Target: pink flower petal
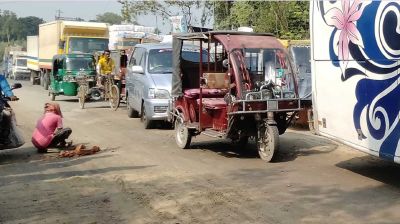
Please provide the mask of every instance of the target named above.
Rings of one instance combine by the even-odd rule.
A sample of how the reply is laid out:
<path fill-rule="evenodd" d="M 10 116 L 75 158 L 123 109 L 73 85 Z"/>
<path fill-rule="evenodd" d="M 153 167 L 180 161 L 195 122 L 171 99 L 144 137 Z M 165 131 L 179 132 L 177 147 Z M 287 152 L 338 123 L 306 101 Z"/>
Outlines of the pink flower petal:
<path fill-rule="evenodd" d="M 354 2 L 353 2 L 349 11 L 350 14 L 354 13 L 354 12 L 358 11 L 358 5 L 363 3 L 360 1 L 362 0 L 354 0 Z"/>
<path fill-rule="evenodd" d="M 347 15 L 349 14 L 350 6 L 350 1 L 348 0 L 344 0 L 340 1 L 342 2 L 343 15 Z"/>
<path fill-rule="evenodd" d="M 335 26 L 338 29 L 343 29 L 344 25 L 344 18 L 343 13 L 339 10 L 341 9 L 336 8 L 332 8 L 325 14 L 325 18 L 327 25 L 331 26 Z"/>
<path fill-rule="evenodd" d="M 362 37 L 360 33 L 354 23 L 348 23 L 346 29 L 347 27 L 347 35 L 351 42 L 364 48 Z"/>
<path fill-rule="evenodd" d="M 342 31 L 340 34 L 339 40 L 339 44 L 338 49 L 339 50 L 338 55 L 338 59 L 341 60 L 348 60 L 349 56 L 349 50 L 348 48 L 349 40 L 348 40 L 346 31 Z"/>
<path fill-rule="evenodd" d="M 353 5 L 351 11 L 350 9 L 350 14 L 347 16 L 349 16 L 348 18 L 348 22 L 353 22 L 358 20 L 361 16 L 366 5 L 362 5 L 362 3 L 361 2 L 356 5 L 356 1 Z M 358 5 L 361 4 L 360 8 L 358 10 Z M 354 9 L 353 11 L 353 6 L 355 6 Z"/>

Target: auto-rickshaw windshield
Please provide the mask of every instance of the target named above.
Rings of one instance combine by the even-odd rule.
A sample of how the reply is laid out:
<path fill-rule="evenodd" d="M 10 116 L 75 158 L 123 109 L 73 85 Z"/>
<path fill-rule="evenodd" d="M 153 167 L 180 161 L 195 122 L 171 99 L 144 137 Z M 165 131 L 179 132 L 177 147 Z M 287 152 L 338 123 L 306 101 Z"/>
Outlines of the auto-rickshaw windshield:
<path fill-rule="evenodd" d="M 66 61 L 66 69 L 69 70 L 95 70 L 95 63 L 93 58 L 67 58 Z"/>
<path fill-rule="evenodd" d="M 283 50 L 279 49 L 257 49 L 243 49 L 243 57 L 244 55 L 247 70 L 249 73 L 253 86 L 259 86 L 271 81 L 277 86 L 279 86 L 283 89 L 290 91 L 294 91 L 295 86 L 294 79 L 294 74 L 292 68 L 292 64 L 287 55 Z"/>

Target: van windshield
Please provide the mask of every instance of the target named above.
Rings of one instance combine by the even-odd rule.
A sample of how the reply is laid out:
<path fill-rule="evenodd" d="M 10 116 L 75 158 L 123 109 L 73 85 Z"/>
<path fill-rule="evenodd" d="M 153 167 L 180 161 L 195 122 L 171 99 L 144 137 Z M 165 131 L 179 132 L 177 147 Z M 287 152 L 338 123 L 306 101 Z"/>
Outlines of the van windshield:
<path fill-rule="evenodd" d="M 159 73 L 172 73 L 172 49 L 154 49 L 149 51 L 148 62 L 148 72 L 152 74 Z M 182 51 L 182 58 L 185 60 L 193 62 L 199 62 L 200 60 L 200 55 L 199 51 L 193 51 L 184 48 Z M 207 61 L 207 52 L 203 50 L 203 61 Z"/>
<path fill-rule="evenodd" d="M 95 63 L 93 59 L 94 58 L 67 58 L 66 61 L 66 69 L 69 70 L 95 70 Z"/>

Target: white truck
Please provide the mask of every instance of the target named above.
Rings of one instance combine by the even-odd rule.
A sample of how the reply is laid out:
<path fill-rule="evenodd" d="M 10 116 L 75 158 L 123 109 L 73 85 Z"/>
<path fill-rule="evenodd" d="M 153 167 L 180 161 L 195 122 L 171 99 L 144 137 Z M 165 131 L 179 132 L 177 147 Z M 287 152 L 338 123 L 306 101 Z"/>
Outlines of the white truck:
<path fill-rule="evenodd" d="M 27 66 L 30 72 L 30 80 L 32 84 L 39 84 L 40 82 L 39 78 L 38 78 L 40 73 L 39 62 L 39 36 L 27 36 Z"/>
<path fill-rule="evenodd" d="M 400 1 L 352 1 L 342 0 L 340 1 L 310 1 L 311 59 L 314 125 L 317 133 L 342 142 L 362 151 L 400 164 L 400 59 L 398 23 L 400 25 Z"/>
<path fill-rule="evenodd" d="M 103 51 L 108 48 L 108 26 L 106 23 L 71 21 L 56 20 L 52 22 L 41 24 L 39 26 L 39 66 L 40 72 L 39 77 L 32 77 L 35 79 L 39 78 L 41 83 L 47 91 L 50 83 L 50 76 L 52 69 L 52 62 L 53 56 L 59 54 L 82 53 L 91 53 L 93 54 L 100 51 Z"/>
<path fill-rule="evenodd" d="M 28 78 L 30 75 L 30 71 L 28 70 L 27 63 L 27 53 L 24 51 L 10 51 L 10 55 L 12 56 L 12 67 L 11 71 L 10 78 L 16 80 L 21 78 L 24 79 Z"/>

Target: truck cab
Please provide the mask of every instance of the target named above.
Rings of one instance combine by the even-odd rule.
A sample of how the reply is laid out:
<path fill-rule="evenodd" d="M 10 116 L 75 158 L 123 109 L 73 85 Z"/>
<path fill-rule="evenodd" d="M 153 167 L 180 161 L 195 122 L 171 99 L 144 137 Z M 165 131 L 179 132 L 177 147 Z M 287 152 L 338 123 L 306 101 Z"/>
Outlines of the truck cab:
<path fill-rule="evenodd" d="M 30 77 L 30 72 L 27 66 L 27 57 L 25 56 L 14 56 L 13 59 L 12 65 L 12 69 L 11 78 L 15 80 L 19 79 L 20 78 L 24 79 Z"/>

